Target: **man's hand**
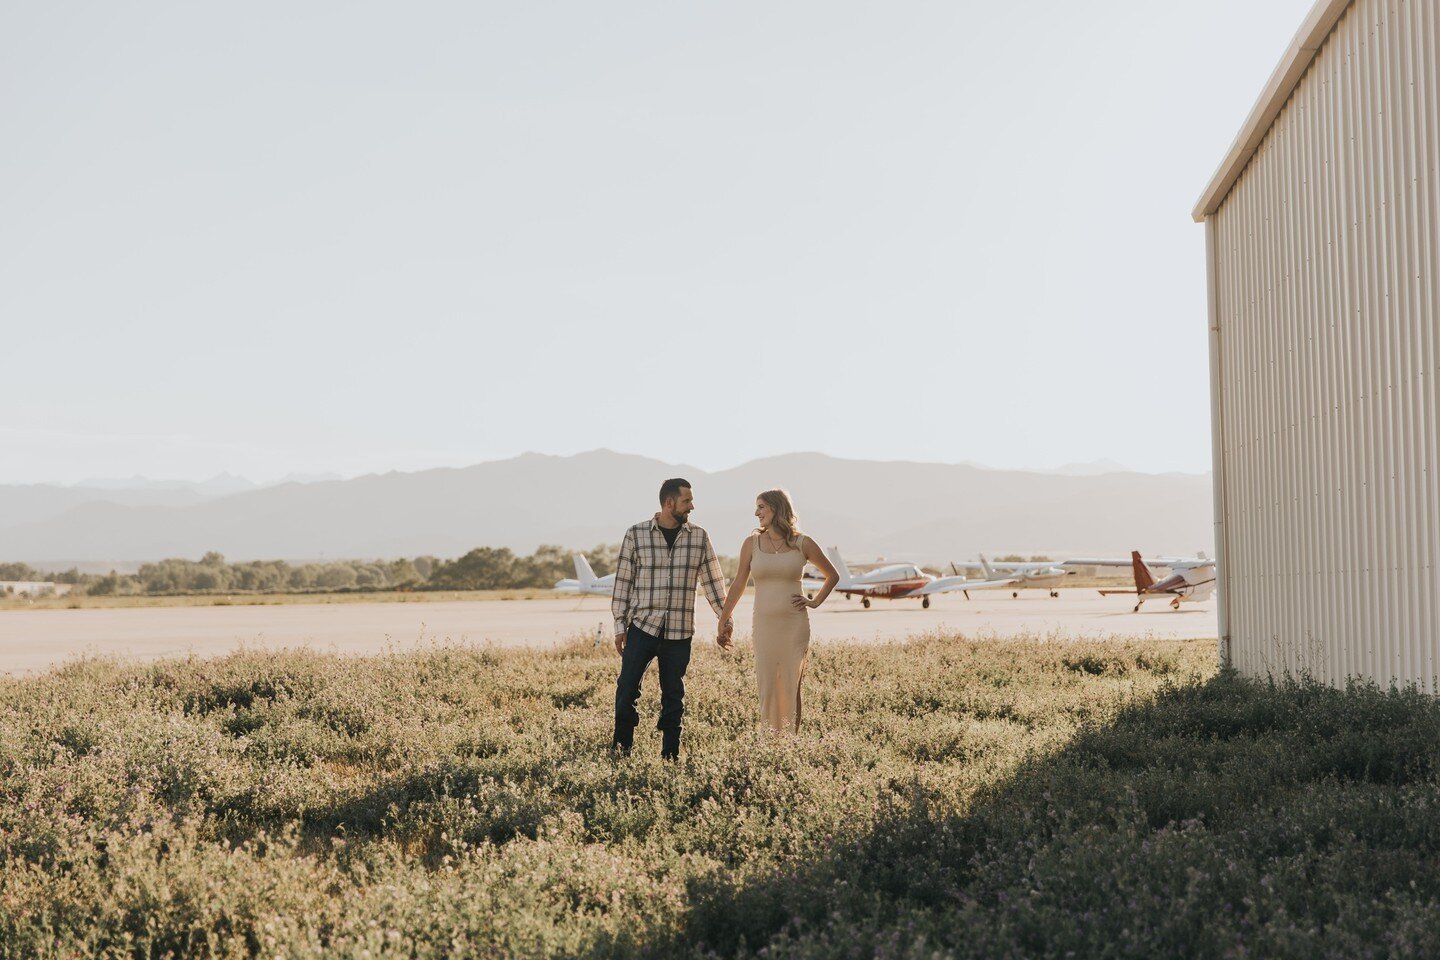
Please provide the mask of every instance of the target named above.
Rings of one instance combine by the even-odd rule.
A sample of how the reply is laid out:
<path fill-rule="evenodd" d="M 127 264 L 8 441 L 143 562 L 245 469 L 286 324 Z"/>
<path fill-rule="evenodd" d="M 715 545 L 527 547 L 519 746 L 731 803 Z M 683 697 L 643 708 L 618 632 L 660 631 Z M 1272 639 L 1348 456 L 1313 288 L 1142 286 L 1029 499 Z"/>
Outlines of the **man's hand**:
<path fill-rule="evenodd" d="M 733 620 L 728 619 L 717 628 L 716 642 L 723 649 L 727 651 L 733 648 Z"/>
<path fill-rule="evenodd" d="M 618 655 L 623 655 L 626 644 L 626 632 L 616 632 L 614 640 L 615 648 Z"/>

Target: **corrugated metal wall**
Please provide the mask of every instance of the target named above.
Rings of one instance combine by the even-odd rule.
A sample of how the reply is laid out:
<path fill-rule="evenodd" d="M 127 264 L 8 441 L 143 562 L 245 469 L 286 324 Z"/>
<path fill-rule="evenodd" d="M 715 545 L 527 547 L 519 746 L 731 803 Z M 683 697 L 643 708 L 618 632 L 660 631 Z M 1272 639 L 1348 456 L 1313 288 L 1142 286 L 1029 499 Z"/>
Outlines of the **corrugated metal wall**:
<path fill-rule="evenodd" d="M 1337 24 L 1236 185 L 1209 223 L 1213 310 L 1218 333 L 1213 343 L 1221 579 L 1230 661 L 1246 674 L 1307 672 L 1337 684 L 1352 676 L 1416 684 L 1435 693 L 1440 664 L 1440 349 L 1440 94 L 1440 0 L 1357 0 Z"/>

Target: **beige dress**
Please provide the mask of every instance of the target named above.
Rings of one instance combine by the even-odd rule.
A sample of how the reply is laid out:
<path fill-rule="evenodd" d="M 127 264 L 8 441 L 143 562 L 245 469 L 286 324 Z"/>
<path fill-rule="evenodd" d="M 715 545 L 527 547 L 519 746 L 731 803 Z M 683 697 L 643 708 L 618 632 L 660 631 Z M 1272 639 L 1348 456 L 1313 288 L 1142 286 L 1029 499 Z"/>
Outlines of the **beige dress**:
<path fill-rule="evenodd" d="M 752 631 L 761 716 L 772 730 L 796 732 L 801 718 L 801 682 L 807 664 L 810 633 L 807 607 L 793 607 L 792 597 L 803 594 L 801 582 L 805 561 L 803 553 L 795 547 L 778 553 L 768 553 L 762 548 L 761 537 L 757 533 L 751 560 L 751 572 L 755 585 Z"/>

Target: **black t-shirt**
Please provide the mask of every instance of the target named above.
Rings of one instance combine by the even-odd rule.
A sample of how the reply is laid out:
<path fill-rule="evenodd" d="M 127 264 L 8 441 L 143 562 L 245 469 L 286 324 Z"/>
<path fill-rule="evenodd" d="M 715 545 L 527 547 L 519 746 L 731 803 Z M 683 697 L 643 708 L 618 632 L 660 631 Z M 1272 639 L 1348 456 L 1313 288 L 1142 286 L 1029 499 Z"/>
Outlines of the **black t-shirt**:
<path fill-rule="evenodd" d="M 657 523 L 656 525 L 660 530 L 666 541 L 668 547 L 672 549 L 681 529 L 680 524 L 673 528 L 666 528 Z"/>

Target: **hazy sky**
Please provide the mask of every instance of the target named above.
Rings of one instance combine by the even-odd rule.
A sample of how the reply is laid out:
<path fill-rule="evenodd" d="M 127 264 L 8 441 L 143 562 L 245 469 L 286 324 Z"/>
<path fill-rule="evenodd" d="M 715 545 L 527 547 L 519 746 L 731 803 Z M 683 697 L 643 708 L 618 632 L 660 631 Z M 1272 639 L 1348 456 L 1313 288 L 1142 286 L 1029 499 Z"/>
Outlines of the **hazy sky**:
<path fill-rule="evenodd" d="M 1141 470 L 1206 470 L 1209 458 L 1203 231 L 1188 215 L 1312 0 L 773 3 L 9 3 L 0 8 L 0 483 L 127 475 L 200 478 L 225 470 L 264 480 L 293 471 L 354 473 L 474 463 L 531 450 L 562 454 L 603 446 L 712 469 L 795 449 L 852 457 L 1041 466 L 1109 457 Z"/>

